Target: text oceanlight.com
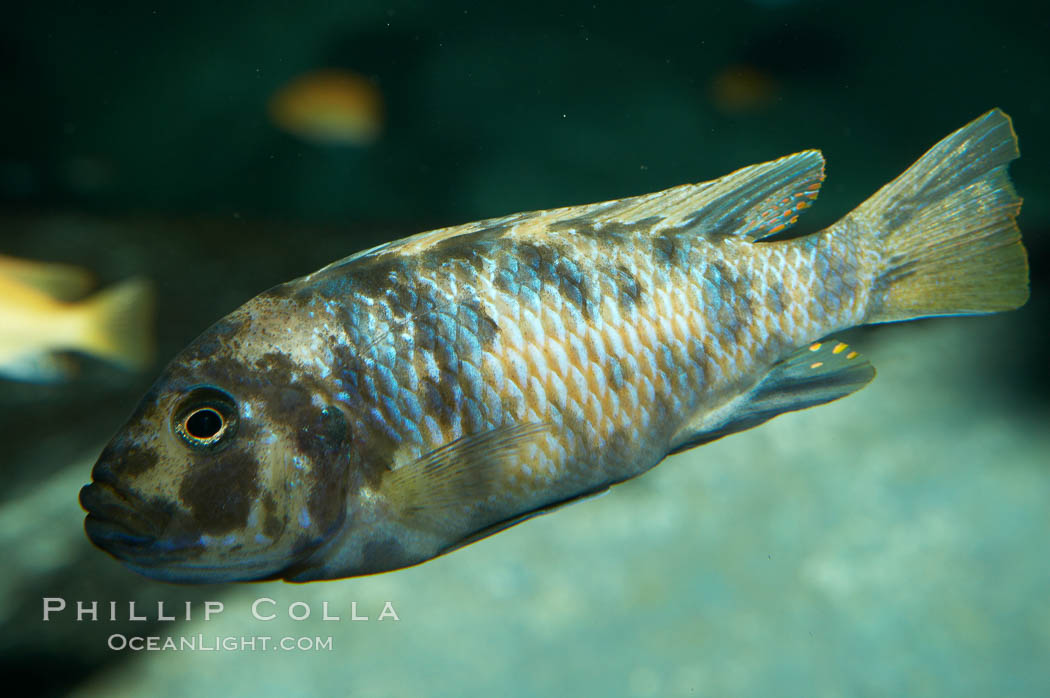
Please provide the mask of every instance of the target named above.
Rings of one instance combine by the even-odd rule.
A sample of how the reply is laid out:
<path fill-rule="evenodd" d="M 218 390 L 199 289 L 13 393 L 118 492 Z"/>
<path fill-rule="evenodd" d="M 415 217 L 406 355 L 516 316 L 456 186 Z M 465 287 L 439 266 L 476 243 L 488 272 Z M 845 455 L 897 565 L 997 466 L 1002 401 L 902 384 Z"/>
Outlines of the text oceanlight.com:
<path fill-rule="evenodd" d="M 291 636 L 278 637 L 268 636 L 209 636 L 202 634 L 178 636 L 152 636 L 126 635 L 117 633 L 110 635 L 107 641 L 108 648 L 115 651 L 223 651 L 232 652 L 255 651 L 333 651 L 332 636 L 323 637 Z"/>

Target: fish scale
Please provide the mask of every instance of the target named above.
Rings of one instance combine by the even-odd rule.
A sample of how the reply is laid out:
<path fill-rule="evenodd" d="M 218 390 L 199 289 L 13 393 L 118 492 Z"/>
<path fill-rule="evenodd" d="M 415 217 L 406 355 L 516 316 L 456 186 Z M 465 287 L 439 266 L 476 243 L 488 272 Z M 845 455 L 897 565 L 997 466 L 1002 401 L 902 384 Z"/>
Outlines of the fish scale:
<path fill-rule="evenodd" d="M 994 312 L 1019 307 L 1027 298 L 1027 259 L 1014 221 L 1020 206 L 1005 169 L 1018 152 L 1008 117 L 995 109 L 944 139 L 896 179 L 826 230 L 788 240 L 764 241 L 791 225 L 816 196 L 825 173 L 821 154 L 810 150 L 739 170 L 716 180 L 608 202 L 524 213 L 433 231 L 374 247 L 259 295 L 209 329 L 173 360 L 95 465 L 92 483 L 81 492 L 89 538 L 142 574 L 173 581 L 207 582 L 280 577 L 298 582 L 368 574 L 417 564 L 572 501 L 592 495 L 652 468 L 666 456 L 758 425 L 780 414 L 829 402 L 858 390 L 874 378 L 874 369 L 856 351 L 823 336 L 856 325 L 926 316 Z"/>

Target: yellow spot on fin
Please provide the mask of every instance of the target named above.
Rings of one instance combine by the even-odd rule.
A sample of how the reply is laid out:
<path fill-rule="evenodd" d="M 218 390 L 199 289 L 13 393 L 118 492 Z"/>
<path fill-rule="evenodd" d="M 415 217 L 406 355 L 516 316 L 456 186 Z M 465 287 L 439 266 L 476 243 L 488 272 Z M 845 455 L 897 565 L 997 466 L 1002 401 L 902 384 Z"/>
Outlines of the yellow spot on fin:
<path fill-rule="evenodd" d="M 840 342 L 834 347 L 833 352 L 835 354 L 839 354 L 849 346 Z"/>
<path fill-rule="evenodd" d="M 697 446 L 736 432 L 754 427 L 780 414 L 826 403 L 848 395 L 866 385 L 875 375 L 874 368 L 865 360 L 856 360 L 857 352 L 844 355 L 835 348 L 843 343 L 820 342 L 802 348 L 773 366 L 750 392 L 737 398 L 721 409 L 699 415 L 676 441 L 671 453 Z"/>

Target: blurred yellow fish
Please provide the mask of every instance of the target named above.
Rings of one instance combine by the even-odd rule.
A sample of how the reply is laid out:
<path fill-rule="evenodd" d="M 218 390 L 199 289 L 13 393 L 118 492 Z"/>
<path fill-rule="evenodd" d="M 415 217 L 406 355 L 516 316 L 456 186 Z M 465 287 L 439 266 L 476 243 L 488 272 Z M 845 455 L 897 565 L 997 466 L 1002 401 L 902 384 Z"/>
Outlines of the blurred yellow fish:
<path fill-rule="evenodd" d="M 326 144 L 366 145 L 375 141 L 381 131 L 383 115 L 382 98 L 376 86 L 366 78 L 348 71 L 324 70 L 306 74 L 295 79 L 276 92 L 269 102 L 269 115 L 277 126 L 305 140 Z"/>
<path fill-rule="evenodd" d="M 74 300 L 83 296 L 92 286 L 92 276 L 87 270 L 68 265 L 35 262 L 0 256 L 0 376 L 27 381 L 55 381 L 68 377 L 75 369 L 74 364 L 58 352 L 77 351 L 92 355 L 130 369 L 140 369 L 149 366 L 153 356 L 152 318 L 153 314 L 153 293 L 150 283 L 141 279 L 131 279 L 82 300 Z"/>

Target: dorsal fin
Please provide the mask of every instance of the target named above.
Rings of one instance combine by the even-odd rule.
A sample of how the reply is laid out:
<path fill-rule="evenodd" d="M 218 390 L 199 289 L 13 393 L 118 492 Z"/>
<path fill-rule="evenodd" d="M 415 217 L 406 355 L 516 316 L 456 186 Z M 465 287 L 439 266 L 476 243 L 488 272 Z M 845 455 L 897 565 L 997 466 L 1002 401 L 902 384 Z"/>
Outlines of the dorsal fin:
<path fill-rule="evenodd" d="M 358 260 L 393 252 L 409 255 L 425 251 L 453 238 L 479 242 L 507 236 L 517 239 L 541 239 L 553 234 L 613 234 L 698 235 L 716 237 L 735 236 L 755 240 L 783 231 L 797 220 L 797 215 L 816 198 L 823 178 L 824 159 L 819 150 L 806 150 L 768 162 L 748 166 L 713 181 L 682 185 L 654 193 L 596 203 L 520 213 L 424 232 L 404 239 L 382 244 L 333 263 L 310 276 L 316 276 Z"/>
<path fill-rule="evenodd" d="M 546 232 L 608 231 L 719 237 L 734 236 L 755 240 L 783 231 L 797 220 L 798 214 L 815 200 L 824 177 L 824 160 L 819 150 L 807 150 L 772 161 L 743 168 L 714 181 L 683 185 L 651 194 L 545 212 L 535 223 L 545 223 Z"/>
<path fill-rule="evenodd" d="M 743 168 L 711 183 L 704 191 L 702 201 L 696 201 L 694 211 L 686 216 L 683 225 L 687 232 L 712 237 L 739 236 L 751 240 L 756 240 L 781 232 L 796 222 L 798 214 L 815 200 L 824 177 L 824 159 L 819 150 L 807 150 L 772 161 Z"/>
<path fill-rule="evenodd" d="M 798 214 L 815 200 L 824 177 L 824 160 L 819 150 L 807 150 L 772 161 L 743 168 L 714 181 L 682 185 L 658 192 L 622 199 L 543 212 L 537 223 L 544 223 L 547 232 L 630 232 L 718 237 L 735 236 L 756 240 L 783 231 L 797 220 Z"/>

